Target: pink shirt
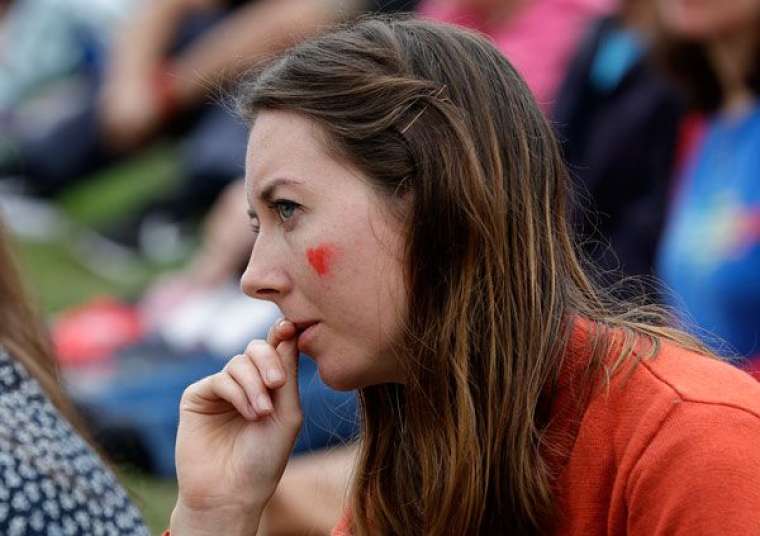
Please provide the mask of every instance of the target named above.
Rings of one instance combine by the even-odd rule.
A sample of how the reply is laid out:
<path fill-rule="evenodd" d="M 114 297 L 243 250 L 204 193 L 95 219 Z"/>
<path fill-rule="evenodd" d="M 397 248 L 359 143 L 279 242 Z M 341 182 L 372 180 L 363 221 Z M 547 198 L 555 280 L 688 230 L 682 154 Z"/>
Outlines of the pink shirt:
<path fill-rule="evenodd" d="M 568 62 L 572 58 L 589 22 L 593 19 L 611 11 L 615 0 L 522 0 L 523 4 L 506 20 L 497 24 L 488 26 L 473 12 L 459 6 L 461 2 L 446 0 L 423 0 L 419 9 L 419 14 L 434 20 L 458 24 L 475 29 L 490 36 L 499 49 L 515 67 L 530 87 L 542 109 L 546 112 L 551 108 L 555 95 L 564 76 Z"/>

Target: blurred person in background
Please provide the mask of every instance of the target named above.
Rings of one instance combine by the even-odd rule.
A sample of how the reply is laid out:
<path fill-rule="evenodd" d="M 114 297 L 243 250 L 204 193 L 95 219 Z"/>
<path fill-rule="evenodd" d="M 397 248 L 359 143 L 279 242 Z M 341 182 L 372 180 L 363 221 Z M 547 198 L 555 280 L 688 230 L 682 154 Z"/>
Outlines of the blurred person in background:
<path fill-rule="evenodd" d="M 5 0 L 0 3 L 0 186 L 10 189 L 16 177 L 7 177 L 18 171 L 19 145 L 22 139 L 33 138 L 78 110 L 81 95 L 100 60 L 98 52 L 106 47 L 114 31 L 133 9 L 138 0 Z"/>
<path fill-rule="evenodd" d="M 3 468 L 0 484 L 0 533 L 4 535 L 96 534 L 123 535 L 148 535 L 141 516 L 113 474 L 78 432 L 81 428 L 72 407 L 59 386 L 57 369 L 43 325 L 30 306 L 17 273 L 4 231 L 0 226 L 0 464 Z"/>
<path fill-rule="evenodd" d="M 497 47 L 509 60 L 524 78 L 544 111 L 550 110 L 572 54 L 590 23 L 594 18 L 613 10 L 615 0 L 422 0 L 418 10 L 421 15 L 442 22 L 456 23 L 482 32 L 491 37 Z"/>
<path fill-rule="evenodd" d="M 134 8 L 139 0 L 1 0 L 0 5 L 0 114 L 10 114 L 50 84 L 72 75 L 90 69 L 99 61 L 96 50 L 107 46 L 113 32 Z"/>
<path fill-rule="evenodd" d="M 180 174 L 183 180 L 177 193 L 148 207 L 133 220 L 121 223 L 112 231 L 111 236 L 133 246 L 139 238 L 137 225 L 151 215 L 172 221 L 191 218 L 205 211 L 224 187 L 242 173 L 245 129 L 218 96 L 223 86 L 252 64 L 307 36 L 315 34 L 324 26 L 368 10 L 392 11 L 406 8 L 406 1 L 342 0 L 163 0 L 141 3 L 116 35 L 105 63 L 93 81 L 92 95 L 80 111 L 56 124 L 46 133 L 17 140 L 18 160 L 5 171 L 22 175 L 32 192 L 54 196 L 82 177 L 136 151 L 160 134 L 185 133 L 181 154 Z"/>
<path fill-rule="evenodd" d="M 674 169 L 678 135 L 684 111 L 682 100 L 670 83 L 652 64 L 649 51 L 653 34 L 656 30 L 656 6 L 654 0 L 624 0 L 616 13 L 596 20 L 583 40 L 571 63 L 551 114 L 566 159 L 576 183 L 581 208 L 575 221 L 588 255 L 603 272 L 599 275 L 607 282 L 623 276 L 648 276 L 654 274 L 655 254 L 664 219 L 667 189 Z M 631 296 L 648 289 L 645 281 L 628 279 L 620 291 Z"/>
<path fill-rule="evenodd" d="M 241 274 L 252 244 L 245 204 L 244 184 L 241 178 L 227 186 L 212 206 L 202 222 L 199 245 L 182 270 L 167 273 L 156 279 L 144 293 L 140 301 L 140 307 L 148 325 L 159 325 L 171 311 L 175 309 L 194 294 L 221 287 Z"/>
<path fill-rule="evenodd" d="M 662 28 L 659 51 L 666 68 L 681 85 L 693 111 L 703 119 L 701 135 L 688 137 L 684 164 L 674 184 L 667 225 L 658 254 L 658 272 L 668 288 L 673 306 L 717 348 L 727 342 L 729 351 L 747 359 L 746 365 L 760 378 L 760 101 L 760 0 L 704 1 L 658 0 Z"/>

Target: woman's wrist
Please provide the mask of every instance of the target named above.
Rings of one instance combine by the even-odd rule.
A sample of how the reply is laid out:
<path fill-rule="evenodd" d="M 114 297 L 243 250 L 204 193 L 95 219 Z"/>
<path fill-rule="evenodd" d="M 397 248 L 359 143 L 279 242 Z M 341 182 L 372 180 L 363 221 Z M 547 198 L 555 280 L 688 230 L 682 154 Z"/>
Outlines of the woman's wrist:
<path fill-rule="evenodd" d="M 234 536 L 241 535 L 250 536 L 256 534 L 264 507 L 257 507 L 245 508 L 234 506 L 201 510 L 190 508 L 179 498 L 171 515 L 170 526 L 171 536 L 196 536 L 217 535 Z"/>

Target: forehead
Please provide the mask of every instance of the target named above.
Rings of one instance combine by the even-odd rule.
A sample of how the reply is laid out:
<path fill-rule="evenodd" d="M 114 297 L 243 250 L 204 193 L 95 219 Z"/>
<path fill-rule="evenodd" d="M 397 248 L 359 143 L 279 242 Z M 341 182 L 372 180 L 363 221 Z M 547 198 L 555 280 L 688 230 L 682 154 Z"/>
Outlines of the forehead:
<path fill-rule="evenodd" d="M 250 132 L 246 156 L 246 187 L 249 195 L 258 193 L 272 178 L 283 177 L 297 178 L 311 182 L 330 175 L 331 169 L 339 165 L 327 152 L 323 133 L 317 124 L 307 118 L 290 112 L 276 111 L 262 111 L 257 117 Z"/>

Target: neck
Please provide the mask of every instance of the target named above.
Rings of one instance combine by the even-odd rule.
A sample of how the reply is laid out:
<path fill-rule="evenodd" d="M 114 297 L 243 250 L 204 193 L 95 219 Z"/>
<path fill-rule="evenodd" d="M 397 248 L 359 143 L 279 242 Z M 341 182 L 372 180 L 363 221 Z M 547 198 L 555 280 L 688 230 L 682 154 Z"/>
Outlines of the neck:
<path fill-rule="evenodd" d="M 756 37 L 750 32 L 738 32 L 733 35 L 722 36 L 708 44 L 708 54 L 718 77 L 724 96 L 721 108 L 723 112 L 730 114 L 740 114 L 750 107 L 754 99 L 752 91 L 747 84 L 747 73 L 751 67 Z"/>

